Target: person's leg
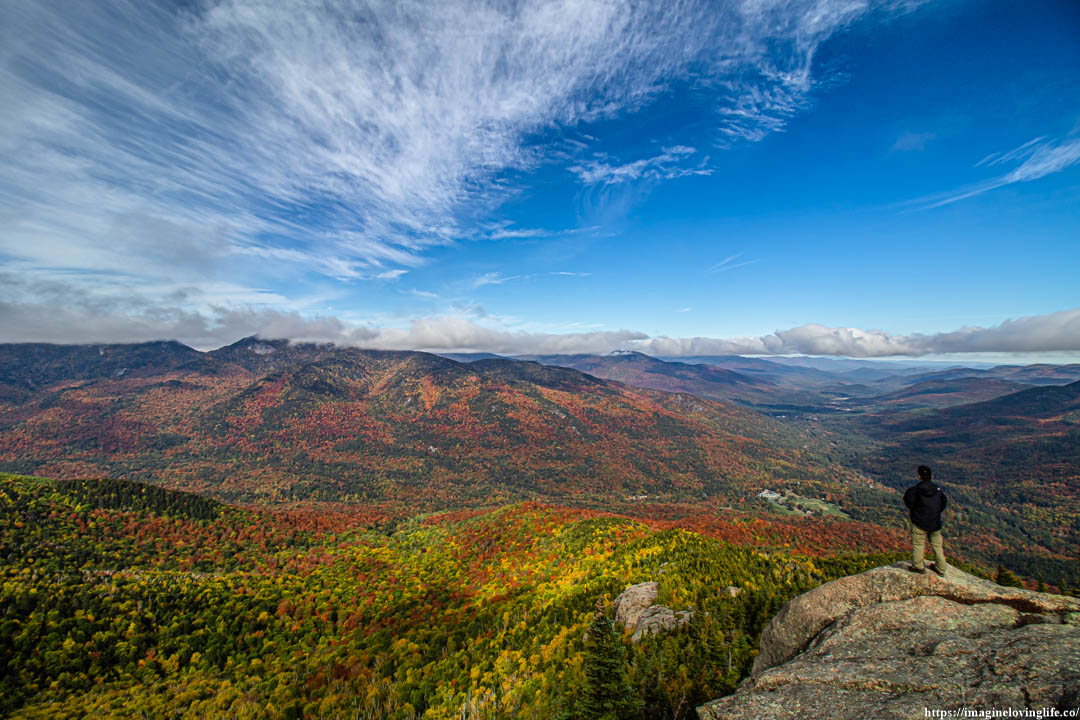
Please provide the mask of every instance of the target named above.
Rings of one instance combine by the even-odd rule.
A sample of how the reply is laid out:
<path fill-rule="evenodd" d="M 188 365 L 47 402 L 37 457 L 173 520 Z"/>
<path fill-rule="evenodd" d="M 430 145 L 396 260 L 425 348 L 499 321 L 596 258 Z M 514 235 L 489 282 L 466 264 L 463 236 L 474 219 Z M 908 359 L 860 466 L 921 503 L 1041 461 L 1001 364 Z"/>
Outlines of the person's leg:
<path fill-rule="evenodd" d="M 940 574 L 944 574 L 948 567 L 943 551 L 943 541 L 941 531 L 935 531 L 929 534 L 929 541 L 934 553 L 935 561 L 935 568 Z"/>
<path fill-rule="evenodd" d="M 924 559 L 926 535 L 924 531 L 913 524 L 911 525 L 912 543 L 912 566 L 916 571 L 924 571 Z"/>

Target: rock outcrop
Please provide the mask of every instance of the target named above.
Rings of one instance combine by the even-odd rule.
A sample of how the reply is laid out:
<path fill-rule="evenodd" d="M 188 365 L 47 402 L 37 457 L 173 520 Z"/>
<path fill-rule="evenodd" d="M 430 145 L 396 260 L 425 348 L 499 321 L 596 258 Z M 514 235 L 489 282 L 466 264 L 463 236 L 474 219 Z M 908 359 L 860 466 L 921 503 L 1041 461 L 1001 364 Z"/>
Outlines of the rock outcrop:
<path fill-rule="evenodd" d="M 632 643 L 638 643 L 645 636 L 670 632 L 690 622 L 692 615 L 692 611 L 676 611 L 666 606 L 654 605 L 641 614 L 631 639 Z"/>
<path fill-rule="evenodd" d="M 631 585 L 615 598 L 613 605 L 615 613 L 615 623 L 628 631 L 634 631 L 643 612 L 653 605 L 658 596 L 658 582 L 652 581 Z"/>
<path fill-rule="evenodd" d="M 624 631 L 632 633 L 631 642 L 638 643 L 643 637 L 653 634 L 669 632 L 689 622 L 694 614 L 690 611 L 677 611 L 665 606 L 653 604 L 658 596 L 658 582 L 652 581 L 630 586 L 614 600 L 615 623 L 623 627 Z"/>
<path fill-rule="evenodd" d="M 945 578 L 909 572 L 907 563 L 899 563 L 829 582 L 788 602 L 765 628 L 752 672 L 735 693 L 697 708 L 701 720 L 754 718 L 764 720 L 823 718 L 839 720 L 925 718 L 927 710 L 1033 708 L 1071 709 L 1080 705 L 1080 599 L 1003 587 L 951 568 Z"/>

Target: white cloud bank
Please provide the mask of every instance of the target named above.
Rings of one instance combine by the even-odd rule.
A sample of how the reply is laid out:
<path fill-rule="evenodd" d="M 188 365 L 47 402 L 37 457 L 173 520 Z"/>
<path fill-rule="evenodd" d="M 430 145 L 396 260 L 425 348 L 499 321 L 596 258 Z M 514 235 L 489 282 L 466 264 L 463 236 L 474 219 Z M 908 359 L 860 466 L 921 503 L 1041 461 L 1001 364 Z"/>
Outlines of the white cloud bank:
<path fill-rule="evenodd" d="M 999 325 L 987 328 L 971 326 L 945 333 L 898 335 L 879 330 L 864 330 L 856 328 L 839 328 L 810 324 L 754 338 L 717 339 L 711 338 L 653 338 L 639 345 L 651 354 L 677 356 L 734 354 L 757 355 L 795 354 L 844 356 L 863 358 L 985 352 L 994 353 L 1080 352 L 1080 308 L 1053 313 L 1008 320 Z"/>
<path fill-rule="evenodd" d="M 463 312 L 414 318 L 404 327 L 350 323 L 335 317 L 313 317 L 263 306 L 213 306 L 201 310 L 185 305 L 183 293 L 155 299 L 84 292 L 55 282 L 30 286 L 13 278 L 0 278 L 13 293 L 0 301 L 0 342 L 106 343 L 175 339 L 201 349 L 217 347 L 248 335 L 335 343 L 382 349 L 449 351 L 478 351 L 508 354 L 597 353 L 631 349 L 659 356 L 807 354 L 862 358 L 977 353 L 1080 353 L 1080 308 L 1009 320 L 992 327 L 966 327 L 945 333 L 900 335 L 882 331 L 809 324 L 756 337 L 740 338 L 689 338 L 655 337 L 633 330 L 574 332 L 535 332 L 499 324 L 497 320 Z"/>

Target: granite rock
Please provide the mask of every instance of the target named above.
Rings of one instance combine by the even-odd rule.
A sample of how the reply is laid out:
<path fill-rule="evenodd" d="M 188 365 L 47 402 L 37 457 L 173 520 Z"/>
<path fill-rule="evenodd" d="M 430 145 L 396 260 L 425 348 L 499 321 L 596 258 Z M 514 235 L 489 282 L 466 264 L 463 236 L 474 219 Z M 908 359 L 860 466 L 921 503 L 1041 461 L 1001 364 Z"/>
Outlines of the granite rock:
<path fill-rule="evenodd" d="M 614 600 L 615 622 L 629 632 L 635 631 L 641 616 L 654 603 L 658 596 L 658 583 L 653 581 L 636 584 L 628 587 Z"/>
<path fill-rule="evenodd" d="M 692 611 L 676 611 L 668 607 L 660 605 L 652 605 L 641 614 L 631 639 L 632 642 L 637 643 L 646 636 L 674 631 L 692 620 Z"/>
<path fill-rule="evenodd" d="M 796 598 L 783 607 L 762 633 L 760 650 L 751 674 L 733 694 L 697 708 L 701 720 L 757 718 L 761 720 L 807 718 L 863 719 L 924 718 L 927 710 L 965 708 L 994 709 L 1044 708 L 1073 709 L 1080 701 L 1080 599 L 1003 587 L 951 568 L 944 577 L 911 573 L 904 562 L 829 582 Z"/>

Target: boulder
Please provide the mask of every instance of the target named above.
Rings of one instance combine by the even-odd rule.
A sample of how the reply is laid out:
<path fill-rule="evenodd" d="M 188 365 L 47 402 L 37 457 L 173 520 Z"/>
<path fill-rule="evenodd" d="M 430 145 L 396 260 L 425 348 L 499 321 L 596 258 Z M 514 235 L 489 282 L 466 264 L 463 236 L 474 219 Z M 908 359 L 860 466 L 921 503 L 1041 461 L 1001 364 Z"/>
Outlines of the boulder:
<path fill-rule="evenodd" d="M 697 708 L 701 720 L 828 718 L 839 720 L 874 718 L 925 718 L 927 710 L 970 708 L 1075 708 L 1080 701 L 1080 599 L 1004 587 L 950 568 L 945 578 L 912 573 L 905 562 L 829 582 L 788 602 L 762 632 L 760 651 L 751 674 L 733 694 Z"/>
<path fill-rule="evenodd" d="M 628 633 L 636 630 L 640 617 L 654 602 L 658 596 L 658 582 L 653 581 L 641 583 L 627 587 L 614 601 L 615 623 L 622 626 Z"/>

